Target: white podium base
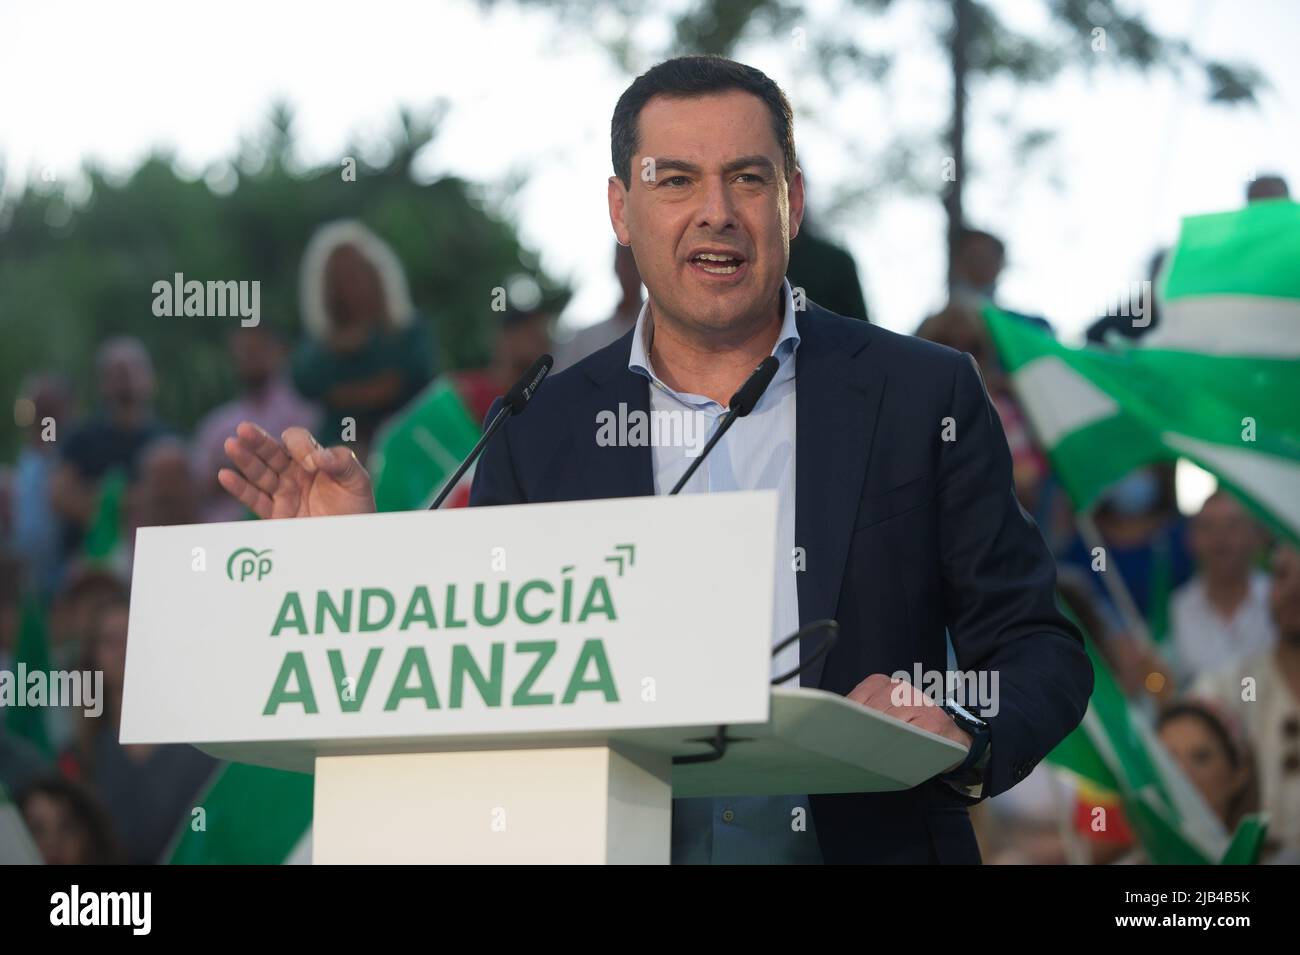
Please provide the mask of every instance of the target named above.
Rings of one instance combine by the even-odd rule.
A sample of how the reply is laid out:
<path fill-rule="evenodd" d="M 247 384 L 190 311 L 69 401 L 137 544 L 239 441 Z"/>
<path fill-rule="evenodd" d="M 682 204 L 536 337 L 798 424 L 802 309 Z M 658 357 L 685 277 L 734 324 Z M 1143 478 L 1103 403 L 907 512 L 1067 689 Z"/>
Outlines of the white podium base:
<path fill-rule="evenodd" d="M 321 756 L 316 757 L 312 859 L 316 864 L 393 863 L 583 863 L 669 863 L 671 828 L 671 755 L 619 747 L 574 747 L 373 755 Z"/>

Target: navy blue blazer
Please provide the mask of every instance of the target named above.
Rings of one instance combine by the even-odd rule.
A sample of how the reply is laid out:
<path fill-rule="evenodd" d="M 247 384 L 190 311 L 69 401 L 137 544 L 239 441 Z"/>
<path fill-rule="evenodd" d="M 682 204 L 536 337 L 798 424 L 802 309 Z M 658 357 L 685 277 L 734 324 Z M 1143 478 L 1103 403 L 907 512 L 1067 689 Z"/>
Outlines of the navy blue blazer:
<path fill-rule="evenodd" d="M 1014 496 L 1010 454 L 1001 425 L 970 355 L 836 315 L 811 303 L 797 318 L 800 342 L 796 355 L 796 544 L 806 549 L 806 568 L 797 579 L 800 622 L 834 617 L 842 629 L 836 646 L 800 676 L 802 684 L 845 695 L 870 674 L 946 670 L 945 631 L 951 634 L 960 669 L 998 671 L 999 712 L 989 720 L 992 740 L 984 795 L 998 795 L 1019 781 L 1082 720 L 1094 678 L 1078 632 L 1056 608 L 1054 562 L 1039 532 Z M 471 506 L 653 495 L 651 447 L 597 447 L 595 418 L 601 410 L 649 410 L 648 380 L 627 370 L 632 332 L 544 383 L 525 416 L 510 420 L 489 444 L 474 474 Z M 910 790 L 888 793 L 811 795 L 810 807 L 825 862 L 980 862 L 965 798 L 937 778 Z M 956 440 L 942 440 L 947 417 L 952 419 Z M 805 659 L 817 648 L 815 637 L 802 649 Z"/>

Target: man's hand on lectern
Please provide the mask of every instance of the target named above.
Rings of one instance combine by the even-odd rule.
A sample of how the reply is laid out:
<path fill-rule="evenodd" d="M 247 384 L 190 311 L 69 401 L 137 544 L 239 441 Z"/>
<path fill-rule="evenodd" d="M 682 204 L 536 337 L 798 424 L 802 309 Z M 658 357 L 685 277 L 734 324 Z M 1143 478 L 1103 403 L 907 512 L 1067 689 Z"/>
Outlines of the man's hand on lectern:
<path fill-rule="evenodd" d="M 864 680 L 848 694 L 847 698 L 945 738 L 959 743 L 969 749 L 973 741 L 970 735 L 956 724 L 943 709 L 907 680 L 891 678 L 883 674 L 873 674 Z M 953 767 L 961 764 L 962 760 L 957 760 Z"/>
<path fill-rule="evenodd" d="M 344 446 L 324 449 L 304 427 L 291 427 L 277 440 L 255 424 L 245 421 L 238 425 L 235 436 L 225 439 L 224 450 L 236 467 L 219 469 L 218 481 L 224 489 L 261 518 L 285 518 L 370 513 L 376 510 L 370 477 L 353 452 Z"/>

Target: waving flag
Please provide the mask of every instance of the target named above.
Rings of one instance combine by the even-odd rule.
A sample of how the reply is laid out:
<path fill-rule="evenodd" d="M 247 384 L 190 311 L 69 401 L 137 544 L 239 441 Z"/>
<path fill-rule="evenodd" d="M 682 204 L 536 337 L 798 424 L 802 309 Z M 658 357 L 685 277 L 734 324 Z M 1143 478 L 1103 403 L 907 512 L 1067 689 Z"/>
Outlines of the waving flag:
<path fill-rule="evenodd" d="M 1085 634 L 1095 676 L 1094 689 L 1084 721 L 1048 755 L 1047 761 L 1077 777 L 1084 800 L 1081 822 L 1089 824 L 1098 807 L 1106 812 L 1105 823 L 1108 832 L 1122 836 L 1132 829 L 1153 864 L 1250 864 L 1256 861 L 1267 826 L 1260 816 L 1248 816 L 1240 822 L 1232 838 L 1155 735 L 1144 715 L 1130 705 L 1090 637 Z"/>
<path fill-rule="evenodd" d="M 1067 347 L 1033 326 L 991 307 L 984 314 L 1004 365 L 1038 437 L 1078 510 L 1090 507 L 1110 484 L 1141 464 L 1184 457 L 1212 472 L 1276 532 L 1300 544 L 1300 204 L 1274 199 L 1234 212 L 1188 218 L 1163 280 L 1161 323 L 1135 345 L 1115 350 Z"/>
<path fill-rule="evenodd" d="M 449 376 L 441 376 L 417 396 L 379 436 L 370 460 L 370 468 L 374 482 L 377 509 L 382 512 L 426 508 L 439 490 L 445 478 L 453 472 L 481 436 L 482 430 L 465 405 Z M 447 504 L 467 503 L 467 490 L 462 503 L 454 495 Z"/>
<path fill-rule="evenodd" d="M 283 864 L 310 861 L 310 831 L 313 803 L 313 776 L 232 762 L 217 771 L 206 790 L 195 802 L 203 810 L 201 818 L 187 814 L 165 858 L 169 864 Z"/>

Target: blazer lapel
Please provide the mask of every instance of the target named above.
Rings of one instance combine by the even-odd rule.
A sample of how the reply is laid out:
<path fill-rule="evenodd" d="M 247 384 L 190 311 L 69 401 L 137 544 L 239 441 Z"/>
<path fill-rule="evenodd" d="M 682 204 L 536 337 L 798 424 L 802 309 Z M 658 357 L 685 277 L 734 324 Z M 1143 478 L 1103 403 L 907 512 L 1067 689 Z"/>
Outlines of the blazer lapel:
<path fill-rule="evenodd" d="M 847 335 L 815 304 L 797 317 L 800 336 L 796 369 L 796 546 L 804 548 L 805 569 L 796 574 L 800 624 L 834 616 L 843 578 L 854 517 L 863 486 L 886 377 L 879 365 L 867 362 L 861 353 L 870 345 L 867 339 Z M 823 655 L 800 675 L 802 686 L 819 687 L 827 656 Z M 801 640 L 801 659 L 807 661 L 825 637 L 819 634 Z"/>
<path fill-rule="evenodd" d="M 642 376 L 627 369 L 634 329 L 583 365 L 583 369 L 594 386 L 575 416 L 574 448 L 591 464 L 585 469 L 584 492 L 578 497 L 601 498 L 650 496 L 654 494 L 652 450 L 648 443 L 639 446 L 597 445 L 598 415 L 604 412 L 613 413 L 616 422 L 635 411 L 649 414 L 649 382 Z"/>

